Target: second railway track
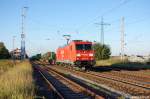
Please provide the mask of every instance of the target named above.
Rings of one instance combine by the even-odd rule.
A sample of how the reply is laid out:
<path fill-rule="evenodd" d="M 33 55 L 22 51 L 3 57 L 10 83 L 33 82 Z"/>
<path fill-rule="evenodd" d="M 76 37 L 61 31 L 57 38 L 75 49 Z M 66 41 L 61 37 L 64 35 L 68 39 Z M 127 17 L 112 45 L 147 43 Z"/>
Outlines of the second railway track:
<path fill-rule="evenodd" d="M 66 70 L 67 72 L 71 72 L 71 74 L 76 74 L 74 75 L 80 76 L 95 82 L 99 84 L 103 84 L 107 86 L 115 89 L 120 91 L 131 95 L 132 96 L 150 96 L 150 91 L 149 84 L 146 84 L 140 81 L 137 81 L 133 79 L 121 78 L 118 76 L 119 77 L 115 76 L 106 74 L 95 73 L 91 72 L 82 72 L 74 70 L 59 66 L 57 66 L 59 67 L 55 66 L 51 68 L 53 68 L 53 69 L 61 71 L 62 70 Z"/>

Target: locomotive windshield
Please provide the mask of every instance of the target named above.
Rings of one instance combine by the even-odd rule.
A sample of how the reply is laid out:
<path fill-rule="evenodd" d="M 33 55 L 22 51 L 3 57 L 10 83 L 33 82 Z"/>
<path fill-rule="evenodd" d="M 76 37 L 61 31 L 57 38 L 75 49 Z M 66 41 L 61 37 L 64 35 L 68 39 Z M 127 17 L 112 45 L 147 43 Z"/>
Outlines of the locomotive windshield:
<path fill-rule="evenodd" d="M 92 45 L 90 44 L 76 44 L 76 50 L 91 50 L 92 49 Z"/>

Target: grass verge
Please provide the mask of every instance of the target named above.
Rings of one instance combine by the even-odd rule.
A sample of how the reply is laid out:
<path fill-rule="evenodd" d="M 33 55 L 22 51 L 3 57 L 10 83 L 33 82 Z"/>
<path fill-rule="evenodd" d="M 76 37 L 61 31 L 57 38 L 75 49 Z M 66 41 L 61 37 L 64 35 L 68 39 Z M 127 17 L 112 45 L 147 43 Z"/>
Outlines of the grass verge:
<path fill-rule="evenodd" d="M 12 68 L 5 72 L 0 76 L 0 99 L 32 99 L 34 95 L 34 85 L 32 75 L 32 67 L 30 63 L 28 62 L 30 61 L 25 61 L 23 62 L 22 62 L 18 64 Z"/>
<path fill-rule="evenodd" d="M 111 57 L 111 58 L 104 60 L 102 60 L 96 61 L 96 66 L 111 66 L 112 64 L 121 63 L 121 61 L 119 57 Z"/>
<path fill-rule="evenodd" d="M 12 61 L 10 60 L 0 60 L 0 74 L 1 74 L 7 71 L 8 69 L 13 67 L 14 65 Z"/>
<path fill-rule="evenodd" d="M 106 60 L 102 60 L 96 61 L 96 66 L 103 66 L 107 67 L 107 66 L 115 69 L 116 67 L 116 69 L 131 70 L 139 70 L 146 69 L 150 69 L 150 64 L 145 64 L 147 63 L 143 64 L 145 63 L 134 63 L 136 62 L 132 63 L 134 62 L 129 62 L 127 59 L 127 57 L 125 58 L 124 63 L 122 63 L 120 57 L 111 57 L 111 58 Z"/>

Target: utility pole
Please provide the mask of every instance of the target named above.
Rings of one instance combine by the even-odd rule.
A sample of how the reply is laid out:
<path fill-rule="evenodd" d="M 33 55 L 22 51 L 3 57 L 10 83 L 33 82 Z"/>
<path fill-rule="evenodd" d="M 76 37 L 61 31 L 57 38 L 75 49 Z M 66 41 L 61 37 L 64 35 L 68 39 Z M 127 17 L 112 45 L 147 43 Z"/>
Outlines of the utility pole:
<path fill-rule="evenodd" d="M 70 35 L 63 35 L 63 36 L 67 41 L 67 46 L 71 37 Z"/>
<path fill-rule="evenodd" d="M 17 36 L 13 36 L 13 52 L 15 49 L 15 37 Z"/>
<path fill-rule="evenodd" d="M 12 58 L 15 65 L 15 37 L 17 36 L 13 36 L 13 45 L 12 54 Z"/>
<path fill-rule="evenodd" d="M 122 17 L 121 22 L 121 54 L 120 52 L 121 56 L 121 61 L 124 62 L 124 51 L 125 43 L 124 38 L 125 34 L 124 23 L 124 19 L 125 21 L 124 17 Z"/>
<path fill-rule="evenodd" d="M 102 15 L 101 20 L 101 22 L 99 23 L 94 23 L 101 26 L 101 40 L 100 40 L 102 45 L 104 45 L 104 26 L 109 25 L 111 24 L 109 24 L 104 22 L 103 17 Z"/>
<path fill-rule="evenodd" d="M 27 7 L 23 7 L 22 10 L 22 27 L 21 40 L 21 60 L 24 60 L 26 57 L 25 44 L 25 22 L 24 22 L 26 17 L 26 13 Z"/>

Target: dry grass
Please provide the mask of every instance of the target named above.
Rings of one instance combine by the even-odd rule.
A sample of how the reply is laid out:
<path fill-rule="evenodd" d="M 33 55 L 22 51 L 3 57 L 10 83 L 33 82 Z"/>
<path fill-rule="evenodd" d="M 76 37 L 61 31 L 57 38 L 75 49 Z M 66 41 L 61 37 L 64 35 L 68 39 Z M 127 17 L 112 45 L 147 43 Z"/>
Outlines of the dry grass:
<path fill-rule="evenodd" d="M 6 71 L 14 66 L 13 62 L 10 60 L 0 60 L 0 74 L 4 73 Z"/>
<path fill-rule="evenodd" d="M 127 58 L 126 56 L 123 64 L 120 58 L 121 57 L 111 57 L 110 59 L 97 61 L 96 64 L 96 66 L 111 66 L 112 68 L 125 69 L 125 70 L 128 69 L 132 70 L 141 69 L 150 69 L 150 65 L 146 64 L 138 63 L 132 63 L 127 60 Z"/>
<path fill-rule="evenodd" d="M 101 60 L 96 62 L 96 66 L 111 66 L 112 64 L 121 63 L 120 57 L 112 57 L 106 60 Z"/>
<path fill-rule="evenodd" d="M 34 94 L 34 85 L 32 75 L 32 68 L 31 64 L 27 61 L 25 61 L 23 62 L 18 64 L 12 68 L 2 74 L 1 73 L 0 80 L 0 99 L 32 99 Z"/>

